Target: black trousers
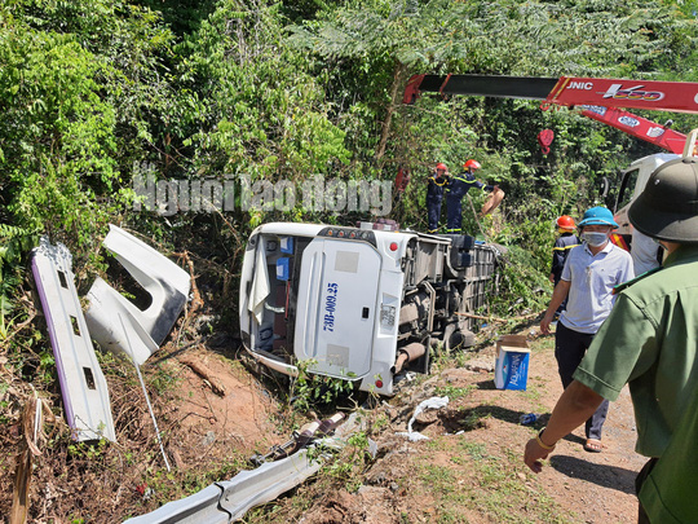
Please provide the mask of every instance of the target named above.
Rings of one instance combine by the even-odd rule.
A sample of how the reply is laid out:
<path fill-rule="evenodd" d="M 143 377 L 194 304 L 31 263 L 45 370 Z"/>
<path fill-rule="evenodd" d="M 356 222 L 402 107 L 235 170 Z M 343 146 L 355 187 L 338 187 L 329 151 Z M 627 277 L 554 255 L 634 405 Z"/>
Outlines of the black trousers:
<path fill-rule="evenodd" d="M 558 363 L 558 369 L 564 389 L 573 381 L 573 375 L 591 343 L 595 335 L 580 333 L 565 327 L 562 323 L 558 322 L 555 337 L 555 356 Z M 585 428 L 586 439 L 601 440 L 602 427 L 607 415 L 609 402 L 605 399 L 591 417 L 586 421 Z"/>

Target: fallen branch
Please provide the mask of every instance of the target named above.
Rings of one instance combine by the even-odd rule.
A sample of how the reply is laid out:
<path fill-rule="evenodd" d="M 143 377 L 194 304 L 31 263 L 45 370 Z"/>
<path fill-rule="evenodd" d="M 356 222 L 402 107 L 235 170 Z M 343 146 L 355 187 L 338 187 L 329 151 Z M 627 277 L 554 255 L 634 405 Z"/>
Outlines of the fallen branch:
<path fill-rule="evenodd" d="M 185 304 L 185 308 L 184 317 L 180 325 L 176 338 L 175 348 L 179 346 L 181 336 L 185 331 L 189 324 L 190 320 L 203 305 L 204 303 L 199 292 L 196 282 L 196 277 L 193 264 L 188 252 L 184 250 L 184 253 L 178 254 L 178 257 L 184 261 L 189 270 L 191 286 L 191 294 L 192 298 L 189 305 Z"/>
<path fill-rule="evenodd" d="M 36 396 L 28 397 L 22 417 L 23 438 L 20 444 L 20 451 L 17 455 L 12 505 L 9 524 L 22 524 L 26 523 L 30 502 L 29 491 L 30 489 L 33 457 L 41 455 L 37 442 L 38 435 L 42 429 L 42 403 Z"/>
<path fill-rule="evenodd" d="M 496 322 L 507 323 L 513 320 L 515 321 L 524 320 L 535 317 L 539 315 L 539 313 L 533 313 L 526 315 L 504 319 L 496 317 L 490 316 L 475 315 L 470 313 L 456 312 L 456 315 L 471 318 Z"/>
<path fill-rule="evenodd" d="M 13 496 L 13 500 L 10 517 L 9 524 L 23 524 L 26 522 L 29 506 L 29 489 L 31 477 L 32 461 L 32 455 L 28 448 L 25 447 L 17 456 L 17 466 L 15 474 L 15 482 Z"/>
<path fill-rule="evenodd" d="M 189 314 L 192 315 L 199 309 L 203 306 L 204 302 L 201 296 L 196 282 L 196 277 L 193 262 L 189 256 L 189 254 L 186 250 L 183 254 L 184 261 L 185 261 L 189 270 L 191 281 L 191 289 L 192 293 L 191 308 Z"/>
<path fill-rule="evenodd" d="M 225 388 L 218 380 L 211 376 L 210 371 L 192 359 L 187 357 L 179 357 L 179 362 L 187 366 L 206 382 L 215 394 L 221 397 L 225 397 L 226 393 Z"/>

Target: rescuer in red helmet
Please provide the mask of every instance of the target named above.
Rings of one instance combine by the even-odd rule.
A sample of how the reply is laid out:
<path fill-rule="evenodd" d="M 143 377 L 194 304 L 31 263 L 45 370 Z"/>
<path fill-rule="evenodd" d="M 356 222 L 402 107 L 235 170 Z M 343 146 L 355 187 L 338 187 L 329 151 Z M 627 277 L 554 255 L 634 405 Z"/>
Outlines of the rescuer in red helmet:
<path fill-rule="evenodd" d="M 559 281 L 564 265 L 566 259 L 570 249 L 580 244 L 579 238 L 575 234 L 575 222 L 569 215 L 561 215 L 555 222 L 560 235 L 557 239 L 554 245 L 550 277 L 550 281 L 556 285 Z"/>
<path fill-rule="evenodd" d="M 556 286 L 560 280 L 567 256 L 572 248 L 582 244 L 575 233 L 575 223 L 571 216 L 563 215 L 556 219 L 555 224 L 560 235 L 556 240 L 552 252 L 552 259 L 551 272 L 549 277 L 551 282 Z M 567 299 L 564 299 L 557 310 L 554 319 L 557 319 L 566 306 Z"/>
<path fill-rule="evenodd" d="M 474 159 L 470 159 L 464 164 L 465 172 L 460 175 L 452 176 L 450 181 L 446 190 L 447 216 L 447 233 L 455 233 L 460 234 L 462 227 L 462 210 L 461 203 L 462 199 L 472 187 L 485 190 L 491 192 L 498 190 L 498 186 L 487 185 L 475 179 L 474 171 L 481 168 L 481 164 Z"/>
<path fill-rule="evenodd" d="M 434 234 L 437 233 L 440 216 L 444 189 L 449 180 L 449 175 L 447 167 L 444 163 L 438 163 L 433 171 L 427 180 L 428 184 L 426 202 L 428 217 L 428 233 Z"/>

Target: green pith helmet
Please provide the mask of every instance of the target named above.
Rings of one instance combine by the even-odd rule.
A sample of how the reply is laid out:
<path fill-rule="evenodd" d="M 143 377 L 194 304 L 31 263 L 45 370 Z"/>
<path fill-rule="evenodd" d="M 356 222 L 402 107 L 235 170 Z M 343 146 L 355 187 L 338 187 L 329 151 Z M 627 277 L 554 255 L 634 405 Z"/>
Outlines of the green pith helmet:
<path fill-rule="evenodd" d="M 684 243 L 698 243 L 698 159 L 693 157 L 684 157 L 663 164 L 652 173 L 644 190 L 631 206 L 628 212 L 629 221 L 640 232 L 657 239 Z"/>

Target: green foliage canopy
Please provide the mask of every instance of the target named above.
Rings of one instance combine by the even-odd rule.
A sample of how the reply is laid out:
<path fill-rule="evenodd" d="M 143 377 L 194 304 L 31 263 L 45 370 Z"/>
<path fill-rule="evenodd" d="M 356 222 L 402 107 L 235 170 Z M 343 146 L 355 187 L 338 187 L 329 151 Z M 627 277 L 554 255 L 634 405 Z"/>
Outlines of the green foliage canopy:
<path fill-rule="evenodd" d="M 132 166 L 148 163 L 161 178 L 218 178 L 244 173 L 255 179 L 301 181 L 317 173 L 346 179 L 392 178 L 399 166 L 413 171 L 413 181 L 397 203 L 392 217 L 418 230 L 424 226 L 424 188 L 418 177 L 437 161 L 447 162 L 455 172 L 466 158 L 478 158 L 484 166 L 480 177 L 499 184 L 508 194 L 499 216 L 478 224 L 466 209 L 464 220 L 470 233 L 484 229 L 492 240 L 530 249 L 541 271 L 547 263 L 546 245 L 553 239 L 549 222 L 560 213 L 575 213 L 593 202 L 600 177 L 614 177 L 619 168 L 654 150 L 612 129 L 600 126 L 566 110 L 541 112 L 535 102 L 424 96 L 413 106 L 401 105 L 405 79 L 412 73 L 468 73 L 544 76 L 569 75 L 694 80 L 698 31 L 694 3 L 636 0 L 620 3 L 606 1 L 528 1 L 364 0 L 282 3 L 223 0 L 202 2 L 14 0 L 0 6 L 0 162 L 0 221 L 16 227 L 27 239 L 45 231 L 69 244 L 80 261 L 88 257 L 107 221 L 137 222 L 159 238 L 202 228 L 220 230 L 219 217 L 183 216 L 175 225 L 130 209 Z M 300 207 L 283 214 L 234 212 L 229 221 L 245 229 L 266 218 L 347 221 L 358 217 L 309 214 Z M 539 129 L 552 128 L 557 135 L 550 155 L 542 155 L 535 139 Z M 671 115 L 677 128 L 687 130 L 695 120 L 692 116 Z M 483 196 L 472 195 L 476 208 Z"/>

